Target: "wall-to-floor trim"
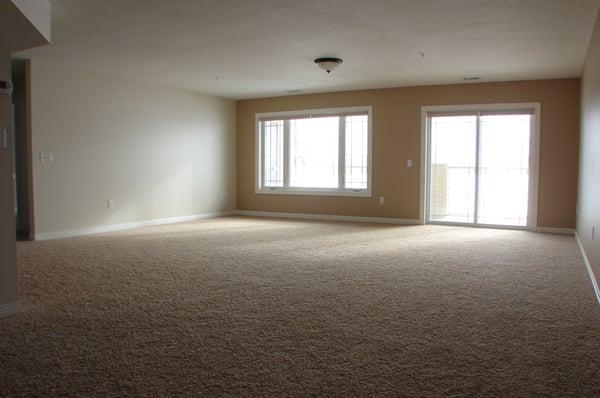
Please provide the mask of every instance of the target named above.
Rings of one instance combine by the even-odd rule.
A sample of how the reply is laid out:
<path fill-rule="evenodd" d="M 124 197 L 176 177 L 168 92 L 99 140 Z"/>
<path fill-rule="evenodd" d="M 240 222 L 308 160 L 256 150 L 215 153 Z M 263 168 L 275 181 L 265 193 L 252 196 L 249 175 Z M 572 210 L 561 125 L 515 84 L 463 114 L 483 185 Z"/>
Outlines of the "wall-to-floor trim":
<path fill-rule="evenodd" d="M 149 226 L 186 222 L 197 220 L 228 216 L 236 214 L 236 211 L 221 211 L 195 215 L 175 217 L 150 220 L 144 221 L 119 224 L 114 224 L 97 226 L 85 228 L 68 230 L 39 233 L 35 233 L 35 240 L 39 241 L 95 234 L 135 228 Z"/>
<path fill-rule="evenodd" d="M 264 211 L 242 210 L 236 210 L 235 214 L 243 216 L 268 217 L 279 218 L 302 219 L 314 220 L 331 221 L 363 222 L 372 223 L 379 223 L 405 225 L 422 225 L 421 219 L 413 219 L 386 218 L 378 217 L 352 216 L 303 213 L 292 213 Z M 575 234 L 575 230 L 571 228 L 545 227 L 538 227 L 533 230 L 536 232 L 552 234 L 568 235 L 572 236 Z M 491 228 L 483 225 L 479 225 L 476 227 L 487 228 Z M 513 229 L 510 226 L 501 229 Z M 470 225 L 465 225 L 465 227 L 475 227 Z M 501 226 L 495 227 L 500 228 Z"/>
<path fill-rule="evenodd" d="M 419 225 L 422 223 L 417 219 L 408 219 L 390 218 L 374 217 L 354 216 L 334 215 L 303 213 L 272 212 L 268 211 L 261 211 L 239 210 L 235 213 L 244 216 L 267 217 L 281 218 L 304 219 L 314 220 L 333 221 L 359 222 L 392 224 L 407 225 Z"/>
<path fill-rule="evenodd" d="M 149 226 L 177 223 L 213 218 L 236 215 L 262 217 L 334 221 L 377 223 L 404 225 L 422 225 L 420 219 L 408 219 L 377 217 L 336 215 L 305 213 L 297 213 L 243 210 L 229 210 L 195 215 L 158 219 L 138 222 L 104 225 L 85 228 L 68 230 L 39 233 L 35 233 L 35 240 L 39 241 L 95 234 Z M 534 231 L 546 233 L 569 235 L 575 235 L 574 229 L 566 228 L 544 227 L 538 227 Z"/>
<path fill-rule="evenodd" d="M 15 302 L 8 304 L 0 305 L 0 318 L 18 314 L 22 312 L 22 306 L 20 302 Z"/>
<path fill-rule="evenodd" d="M 575 236 L 577 243 L 579 247 L 590 279 L 593 287 L 598 304 L 600 305 L 600 289 L 598 283 L 598 281 L 595 276 L 588 258 L 582 243 L 576 231 Z"/>
<path fill-rule="evenodd" d="M 537 232 L 553 234 L 569 235 L 571 236 L 575 235 L 575 229 L 569 228 L 547 227 L 539 227 L 539 226 L 534 230 Z"/>

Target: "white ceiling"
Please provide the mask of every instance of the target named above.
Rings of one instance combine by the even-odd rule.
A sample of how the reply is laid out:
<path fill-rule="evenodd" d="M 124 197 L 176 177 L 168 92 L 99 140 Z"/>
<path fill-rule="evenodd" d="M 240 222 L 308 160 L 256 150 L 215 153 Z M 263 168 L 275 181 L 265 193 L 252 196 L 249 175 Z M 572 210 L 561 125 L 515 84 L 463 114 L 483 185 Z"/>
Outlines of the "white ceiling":
<path fill-rule="evenodd" d="M 168 0 L 51 0 L 53 19 L 53 45 L 20 54 L 25 56 L 117 76 L 237 99 L 285 95 L 287 90 L 299 90 L 303 93 L 432 84 L 462 83 L 462 76 L 481 76 L 482 81 L 493 81 L 575 77 L 580 74 L 600 0 Z M 317 56 L 339 56 L 345 63 L 329 76 L 311 62 Z"/>

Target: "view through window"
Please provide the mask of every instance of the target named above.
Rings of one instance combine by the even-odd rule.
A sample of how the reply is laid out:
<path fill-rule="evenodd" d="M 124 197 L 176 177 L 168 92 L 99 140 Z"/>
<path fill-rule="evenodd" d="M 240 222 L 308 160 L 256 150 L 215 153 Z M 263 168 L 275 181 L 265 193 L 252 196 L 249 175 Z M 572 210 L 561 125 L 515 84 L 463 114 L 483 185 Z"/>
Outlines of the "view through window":
<path fill-rule="evenodd" d="M 464 114 L 431 114 L 428 119 L 429 162 L 429 217 L 428 222 L 469 223 L 492 225 L 526 226 L 528 222 L 530 172 L 530 148 L 533 114 L 526 111 L 503 114 L 499 112 Z"/>
<path fill-rule="evenodd" d="M 288 114 L 282 113 L 264 116 L 258 115 L 258 149 L 257 153 L 258 191 L 271 193 L 328 194 L 366 196 L 370 195 L 370 149 L 371 135 L 370 123 L 371 107 L 366 107 L 311 111 Z"/>

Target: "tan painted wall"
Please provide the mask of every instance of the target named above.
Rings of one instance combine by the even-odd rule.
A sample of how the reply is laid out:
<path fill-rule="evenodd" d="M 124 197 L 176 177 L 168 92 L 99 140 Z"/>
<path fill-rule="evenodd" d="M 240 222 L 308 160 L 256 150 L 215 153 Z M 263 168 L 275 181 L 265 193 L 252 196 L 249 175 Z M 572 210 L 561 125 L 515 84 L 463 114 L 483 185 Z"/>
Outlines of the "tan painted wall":
<path fill-rule="evenodd" d="M 239 101 L 237 105 L 238 159 L 238 208 L 244 210 L 271 211 L 415 219 L 419 219 L 421 106 L 432 105 L 531 102 L 541 102 L 540 167 L 538 221 L 539 226 L 574 228 L 575 222 L 579 137 L 579 79 L 552 80 L 398 88 L 293 96 Z M 372 198 L 260 195 L 254 194 L 254 147 L 255 113 L 359 105 L 373 105 L 373 194 Z M 412 159 L 415 167 L 408 169 L 405 165 L 407 159 Z M 385 196 L 385 205 L 379 205 L 378 196 Z"/>
<path fill-rule="evenodd" d="M 200 214 L 232 209 L 236 207 L 235 108 L 234 101 L 125 80 L 33 60 L 31 64 L 31 87 L 34 200 L 36 235 L 51 232 L 60 232 L 92 227 Z M 54 163 L 39 163 L 39 152 L 53 153 Z M 107 209 L 108 199 L 114 200 L 114 210 Z"/>
<path fill-rule="evenodd" d="M 50 32 L 51 20 L 50 3 L 46 0 L 3 0 L 4 15 L 7 17 L 9 34 L 9 52 L 13 53 L 41 46 L 47 45 L 50 40 Z"/>
<path fill-rule="evenodd" d="M 0 148 L 0 306 L 13 303 L 18 301 L 15 235 L 15 225 L 13 179 L 13 161 L 11 148 L 13 136 L 10 130 L 8 148 Z M 0 80 L 10 81 L 11 77 L 9 44 L 10 25 L 8 21 L 9 14 L 7 2 L 0 2 Z M 7 95 L 0 95 L 0 140 L 3 128 L 11 130 L 11 97 Z"/>
<path fill-rule="evenodd" d="M 600 284 L 600 137 L 600 13 L 595 25 L 582 77 L 581 104 L 582 109 L 581 116 L 581 150 L 577 230 L 597 280 Z M 595 239 L 592 240 L 592 229 L 594 225 L 596 229 Z"/>
<path fill-rule="evenodd" d="M 13 170 L 13 152 L 14 134 L 11 121 L 11 95 L 0 95 L 0 135 L 3 129 L 7 129 L 8 135 L 7 148 L 0 148 L 0 315 L 4 315 L 9 313 L 5 306 L 18 305 L 19 300 L 16 258 L 14 195 Z M 22 50 L 42 45 L 47 43 L 37 30 L 12 2 L 1 0 L 0 5 L 0 80 L 11 81 L 11 63 L 10 58 L 11 52 Z M 31 6 L 35 8 L 36 4 L 31 2 Z"/>
<path fill-rule="evenodd" d="M 48 0 L 10 0 L 14 5 L 27 20 L 27 23 L 35 27 L 35 32 L 39 35 L 41 40 L 47 43 L 51 41 L 51 6 Z"/>

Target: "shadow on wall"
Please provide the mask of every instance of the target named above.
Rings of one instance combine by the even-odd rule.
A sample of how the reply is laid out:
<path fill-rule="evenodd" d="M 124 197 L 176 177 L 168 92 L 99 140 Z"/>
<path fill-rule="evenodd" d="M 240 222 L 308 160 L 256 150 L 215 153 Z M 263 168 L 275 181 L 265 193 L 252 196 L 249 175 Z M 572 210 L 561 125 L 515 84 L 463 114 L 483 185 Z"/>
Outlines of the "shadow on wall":
<path fill-rule="evenodd" d="M 175 156 L 169 160 L 167 168 L 154 171 L 155 182 L 151 192 L 143 205 L 135 201 L 136 191 L 136 179 L 131 179 L 121 196 L 116 199 L 106 199 L 106 211 L 100 225 L 115 225 L 121 223 L 125 220 L 129 222 L 139 222 L 156 220 L 171 217 L 200 215 L 187 212 L 180 214 L 173 214 L 173 209 L 191 209 L 201 207 L 207 210 L 200 213 L 207 213 L 224 210 L 233 207 L 230 203 L 231 194 L 227 193 L 232 189 L 226 185 L 231 178 L 225 176 L 214 183 L 214 172 L 223 174 L 223 170 L 231 169 L 231 164 L 220 170 L 214 170 L 219 167 L 207 161 L 207 164 Z M 210 142 L 211 147 L 217 147 L 214 153 L 225 163 L 228 156 L 228 144 L 224 142 Z M 209 183 L 194 185 L 196 181 L 211 181 Z"/>

